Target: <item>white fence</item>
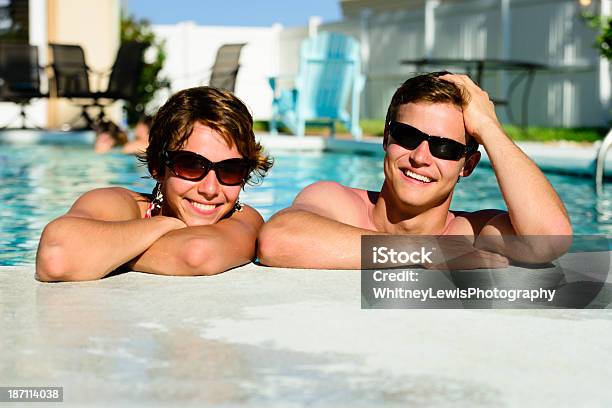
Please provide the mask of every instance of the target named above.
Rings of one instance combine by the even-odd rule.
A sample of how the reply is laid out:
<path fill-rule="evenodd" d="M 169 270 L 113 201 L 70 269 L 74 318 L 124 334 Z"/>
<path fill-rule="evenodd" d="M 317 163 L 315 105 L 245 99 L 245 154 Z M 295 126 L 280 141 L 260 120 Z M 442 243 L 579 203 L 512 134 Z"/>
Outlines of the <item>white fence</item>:
<path fill-rule="evenodd" d="M 576 0 L 513 0 L 509 2 L 509 39 L 502 39 L 502 12 L 500 0 L 467 0 L 443 3 L 435 9 L 435 38 L 431 56 L 435 58 L 475 58 L 508 59 L 540 63 L 556 67 L 554 71 L 537 71 L 529 105 L 530 124 L 548 126 L 603 126 L 609 119 L 609 96 L 600 96 L 600 89 L 609 87 L 609 72 L 599 77 L 600 61 L 597 52 L 593 47 L 595 34 L 580 17 L 581 9 Z M 409 66 L 400 65 L 400 60 L 425 57 L 424 8 L 407 10 L 374 11 L 368 20 L 365 35 L 370 45 L 367 75 L 368 80 L 363 108 L 365 117 L 383 117 L 392 93 L 399 83 L 414 74 Z M 485 74 L 484 81 L 486 89 L 494 96 L 501 96 L 513 76 L 498 74 Z M 513 94 L 511 104 L 516 116 L 520 115 L 521 92 Z M 364 25 L 354 17 L 353 27 Z M 504 112 L 500 110 L 500 116 L 506 120 Z M 325 25 L 320 29 L 327 30 Z"/>
<path fill-rule="evenodd" d="M 537 71 L 529 103 L 529 117 L 531 125 L 572 127 L 581 126 L 604 126 L 609 118 L 609 98 L 600 96 L 600 89 L 609 86 L 609 74 L 600 76 L 600 59 L 593 45 L 595 34 L 580 17 L 581 9 L 576 0 L 509 0 L 508 39 L 502 38 L 502 0 L 466 0 L 443 2 L 435 10 L 435 25 L 432 57 L 508 59 L 546 64 L 558 68 L 552 71 Z M 243 50 L 242 65 L 235 91 L 252 109 L 256 119 L 268 119 L 270 112 L 271 95 L 267 82 L 269 76 L 291 77 L 297 73 L 300 42 L 309 35 L 309 27 L 283 29 L 279 27 L 256 28 L 200 27 L 188 23 L 173 26 L 155 26 L 156 33 L 167 39 L 168 61 L 165 71 L 174 80 L 173 89 L 204 83 L 207 77 L 205 72 L 212 64 L 216 50 L 223 43 L 246 42 L 250 45 Z M 366 20 L 360 16 L 347 18 L 343 21 L 319 26 L 318 31 L 339 31 L 353 36 L 361 41 L 364 48 L 364 71 L 368 79 L 362 101 L 362 118 L 383 118 L 393 92 L 401 82 L 414 74 L 414 67 L 399 64 L 402 59 L 417 59 L 425 56 L 425 7 L 403 9 L 398 7 L 392 10 L 374 10 Z M 513 74 L 485 73 L 484 86 L 493 97 L 503 97 Z M 520 118 L 522 92 L 520 85 L 510 101 L 515 117 Z M 504 109 L 499 109 L 500 118 L 507 120 Z"/>
<path fill-rule="evenodd" d="M 269 118 L 271 110 L 272 93 L 266 78 L 277 75 L 279 62 L 278 39 L 281 27 L 226 27 L 198 26 L 191 22 L 184 22 L 176 25 L 155 25 L 153 29 L 156 35 L 166 41 L 166 62 L 162 74 L 171 80 L 172 92 L 189 87 L 208 84 L 212 66 L 218 49 L 221 45 L 229 43 L 246 43 L 247 45 L 242 49 L 240 70 L 237 79 L 235 92 L 252 110 L 254 117 L 258 119 Z M 159 107 L 169 95 L 160 95 L 153 105 Z"/>

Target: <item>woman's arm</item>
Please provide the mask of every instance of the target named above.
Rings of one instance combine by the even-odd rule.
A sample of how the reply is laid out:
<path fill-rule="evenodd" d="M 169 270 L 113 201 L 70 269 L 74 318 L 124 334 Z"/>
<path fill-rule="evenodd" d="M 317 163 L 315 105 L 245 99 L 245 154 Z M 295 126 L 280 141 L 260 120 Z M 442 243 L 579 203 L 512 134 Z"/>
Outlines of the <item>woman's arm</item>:
<path fill-rule="evenodd" d="M 256 250 L 256 240 L 259 230 L 263 224 L 263 220 L 257 211 L 248 206 L 244 206 L 242 211 L 234 213 L 230 218 L 224 219 L 212 225 L 190 227 L 170 232 L 159 239 L 145 251 L 127 265 L 133 270 L 164 275 L 214 275 L 235 267 L 246 264 L 254 259 Z"/>
<path fill-rule="evenodd" d="M 120 188 L 105 188 L 91 191 L 80 197 L 66 214 L 56 219 L 46 226 L 41 236 L 36 259 L 36 271 L 38 279 L 44 281 L 71 281 L 92 280 L 101 278 L 143 252 L 159 238 L 170 231 L 185 227 L 184 223 L 178 219 L 167 217 L 155 217 L 151 219 L 142 219 L 137 202 L 140 196 L 128 190 Z"/>

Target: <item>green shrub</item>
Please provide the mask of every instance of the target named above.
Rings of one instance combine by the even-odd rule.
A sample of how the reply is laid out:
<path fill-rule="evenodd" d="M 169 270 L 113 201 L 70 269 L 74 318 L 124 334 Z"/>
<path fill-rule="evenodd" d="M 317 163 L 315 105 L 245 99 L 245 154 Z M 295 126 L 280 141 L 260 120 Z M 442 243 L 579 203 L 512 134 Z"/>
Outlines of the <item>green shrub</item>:
<path fill-rule="evenodd" d="M 132 101 L 128 101 L 123 105 L 127 115 L 127 120 L 129 125 L 135 125 L 140 117 L 146 112 L 147 106 L 158 90 L 171 87 L 168 79 L 160 76 L 160 72 L 162 69 L 166 58 L 164 41 L 157 39 L 153 31 L 148 20 L 144 19 L 136 20 L 135 16 L 122 16 L 121 21 L 121 42 L 136 41 L 148 43 L 155 51 L 155 59 L 151 62 L 144 61 L 144 67 L 138 83 L 136 96 Z"/>

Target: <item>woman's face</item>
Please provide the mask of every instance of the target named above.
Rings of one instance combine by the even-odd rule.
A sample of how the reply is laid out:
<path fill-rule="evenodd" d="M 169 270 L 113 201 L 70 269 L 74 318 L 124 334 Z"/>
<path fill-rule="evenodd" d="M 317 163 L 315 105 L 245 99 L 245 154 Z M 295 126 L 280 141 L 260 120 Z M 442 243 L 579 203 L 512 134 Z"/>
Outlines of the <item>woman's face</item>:
<path fill-rule="evenodd" d="M 163 183 L 164 201 L 162 214 L 179 218 L 189 226 L 206 225 L 214 224 L 232 210 L 240 193 L 241 185 L 229 186 L 220 183 L 214 170 L 210 170 L 201 181 L 189 181 L 176 176 L 167 166 L 162 182 Z M 214 130 L 196 121 L 192 132 L 186 143 L 181 149 L 199 154 L 213 162 L 217 162 L 234 158 L 242 158 L 235 145 L 231 149 L 221 135 Z"/>

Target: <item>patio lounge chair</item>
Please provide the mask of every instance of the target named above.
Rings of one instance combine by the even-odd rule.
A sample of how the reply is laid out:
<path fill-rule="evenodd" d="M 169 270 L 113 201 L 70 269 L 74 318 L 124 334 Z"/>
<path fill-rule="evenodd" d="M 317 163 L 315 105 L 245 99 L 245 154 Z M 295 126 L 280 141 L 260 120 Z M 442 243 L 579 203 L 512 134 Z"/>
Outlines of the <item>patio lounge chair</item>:
<path fill-rule="evenodd" d="M 51 83 L 56 97 L 74 99 L 91 99 L 91 92 L 89 82 L 89 74 L 91 71 L 86 64 L 83 50 L 80 45 L 57 44 L 49 44 L 51 48 L 53 61 L 51 65 L 53 72 L 53 77 Z M 80 104 L 82 110 L 80 116 L 85 119 L 86 127 L 90 128 L 93 127 L 93 120 L 87 111 L 88 103 Z"/>
<path fill-rule="evenodd" d="M 121 44 L 115 61 L 110 71 L 108 85 L 105 91 L 91 90 L 89 78 L 90 72 L 94 72 L 86 64 L 83 50 L 79 45 L 50 44 L 53 56 L 52 68 L 54 73 L 53 84 L 57 96 L 72 99 L 83 99 L 87 101 L 79 104 L 82 108 L 80 116 L 84 119 L 88 128 L 92 128 L 95 122 L 88 112 L 88 108 L 95 107 L 99 109 L 97 120 L 100 121 L 104 119 L 104 107 L 119 100 L 131 101 L 136 94 L 138 82 L 143 68 L 143 54 L 149 44 L 137 42 L 126 42 Z"/>
<path fill-rule="evenodd" d="M 20 106 L 21 128 L 25 130 L 27 121 L 26 108 L 32 99 L 45 97 L 40 88 L 40 67 L 38 64 L 38 48 L 34 45 L 14 43 L 0 43 L 0 77 L 2 81 L 0 88 L 0 101 L 6 101 L 15 103 Z M 3 129 L 9 126 L 13 121 L 12 119 L 2 127 Z"/>
<path fill-rule="evenodd" d="M 225 44 L 220 47 L 217 52 L 215 61 L 211 71 L 209 82 L 209 86 L 225 89 L 234 92 L 236 80 L 240 67 L 239 62 L 241 51 L 245 44 L 243 42 L 239 44 Z"/>
<path fill-rule="evenodd" d="M 270 130 L 272 134 L 277 134 L 277 120 L 281 120 L 297 136 L 304 136 L 306 122 L 312 122 L 330 127 L 331 136 L 335 136 L 335 125 L 338 121 L 344 124 L 356 140 L 363 134 L 359 124 L 359 110 L 360 96 L 365 80 L 360 71 L 361 66 L 359 42 L 351 37 L 336 33 L 326 32 L 303 41 L 300 50 L 300 66 L 294 89 L 278 91 L 277 77 L 269 80 L 274 93 Z M 349 94 L 351 95 L 351 106 L 350 113 L 346 110 Z"/>

